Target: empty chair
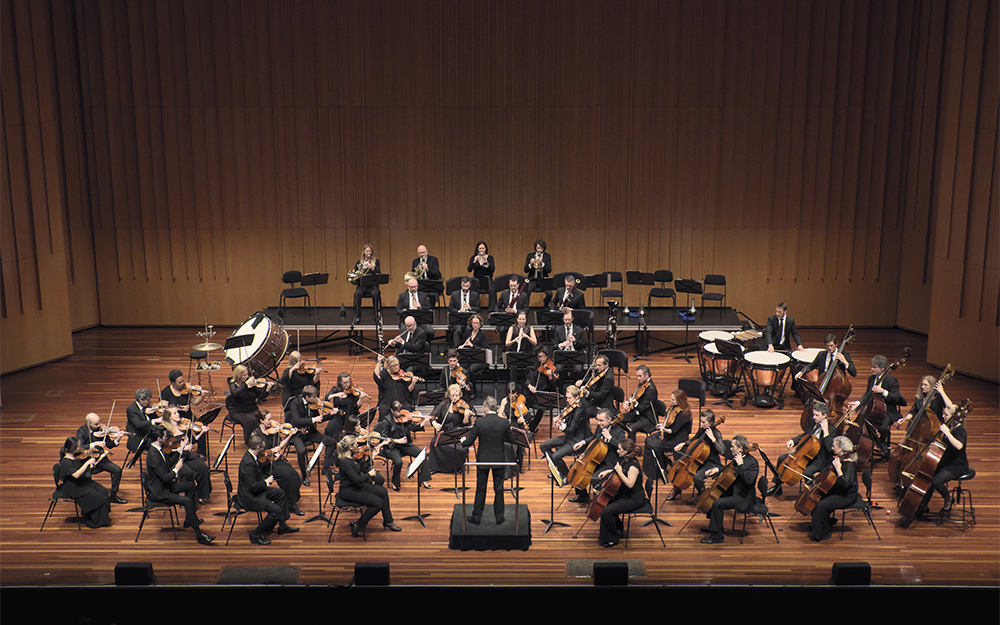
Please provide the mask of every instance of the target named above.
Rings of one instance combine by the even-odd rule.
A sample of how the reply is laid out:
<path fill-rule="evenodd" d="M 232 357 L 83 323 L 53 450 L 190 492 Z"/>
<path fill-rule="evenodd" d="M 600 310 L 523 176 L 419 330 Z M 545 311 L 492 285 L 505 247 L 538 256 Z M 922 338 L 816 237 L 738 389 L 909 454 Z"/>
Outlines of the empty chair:
<path fill-rule="evenodd" d="M 302 274 L 298 271 L 286 271 L 283 275 L 282 282 L 291 286 L 282 290 L 279 301 L 278 317 L 284 317 L 284 307 L 287 300 L 292 299 L 306 299 L 306 307 L 311 305 L 310 296 L 306 288 L 296 286 L 302 279 Z"/>
<path fill-rule="evenodd" d="M 608 286 L 609 287 L 601 290 L 601 302 L 603 307 L 606 298 L 623 298 L 623 277 L 621 272 L 614 271 L 604 272 L 607 276 Z M 613 288 L 616 282 L 618 284 L 617 288 Z"/>
<path fill-rule="evenodd" d="M 673 307 L 676 308 L 676 294 L 674 289 L 666 286 L 669 283 L 673 282 L 674 278 L 671 270 L 658 270 L 653 273 L 653 278 L 654 282 L 658 282 L 660 286 L 650 289 L 648 296 L 647 306 L 651 307 L 652 298 L 668 298 L 673 300 Z"/>
<path fill-rule="evenodd" d="M 720 310 L 725 307 L 726 291 L 726 276 L 718 274 L 709 274 L 705 276 L 704 284 L 705 290 L 702 296 L 702 306 L 705 301 L 715 301 L 719 302 Z M 712 290 L 709 290 L 709 287 L 716 287 Z M 721 291 L 717 289 L 721 286 Z"/>

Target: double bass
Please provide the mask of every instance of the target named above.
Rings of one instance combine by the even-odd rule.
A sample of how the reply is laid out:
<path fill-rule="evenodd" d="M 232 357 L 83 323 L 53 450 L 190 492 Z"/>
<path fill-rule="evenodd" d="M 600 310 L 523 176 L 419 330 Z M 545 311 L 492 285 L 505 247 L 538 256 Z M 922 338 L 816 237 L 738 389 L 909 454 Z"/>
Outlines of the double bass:
<path fill-rule="evenodd" d="M 913 465 L 918 463 L 923 453 L 938 434 L 941 422 L 933 412 L 928 409 L 935 397 L 939 396 L 937 389 L 933 388 L 927 396 L 921 408 L 913 418 L 902 440 L 891 453 L 888 464 L 889 479 L 901 490 L 906 490 L 910 484 L 906 474 L 912 475 Z M 954 368 L 948 363 L 938 382 L 942 385 L 954 376 Z"/>
<path fill-rule="evenodd" d="M 710 444 L 705 437 L 706 429 L 700 434 L 689 441 L 687 445 L 681 453 L 682 458 L 673 464 L 668 472 L 668 479 L 673 486 L 680 490 L 684 490 L 693 485 L 694 476 L 711 453 Z M 723 424 L 725 420 L 725 415 L 717 415 L 713 427 Z"/>
<path fill-rule="evenodd" d="M 831 365 L 826 371 L 817 391 L 833 412 L 839 415 L 844 413 L 843 404 L 850 397 L 853 387 L 849 378 L 839 365 L 839 361 L 834 357 Z M 813 423 L 812 416 L 812 404 L 815 399 L 811 398 L 806 403 L 800 417 L 800 425 L 803 432 L 809 431 Z M 834 355 L 843 353 L 845 347 L 853 341 L 855 337 L 854 327 L 850 325 Z"/>
<path fill-rule="evenodd" d="M 910 482 L 899 504 L 898 510 L 902 518 L 902 527 L 909 526 L 931 488 L 932 481 L 940 462 L 951 444 L 946 440 L 943 432 L 939 432 L 927 446 L 914 465 L 918 468 L 911 474 L 906 472 L 902 473 Z M 945 425 L 951 430 L 961 424 L 966 416 L 972 409 L 972 402 L 966 398 Z"/>
<path fill-rule="evenodd" d="M 886 406 L 884 397 L 869 390 L 861 398 L 855 408 L 846 412 L 841 419 L 839 433 L 849 438 L 855 446 L 855 451 L 858 456 L 858 468 L 863 467 L 871 456 L 874 446 L 874 442 L 867 432 L 866 424 L 875 430 L 885 418 Z M 911 348 L 905 347 L 903 351 L 903 357 L 890 364 L 887 368 L 883 376 L 904 365 L 912 353 Z M 875 382 L 880 383 L 881 379 Z"/>

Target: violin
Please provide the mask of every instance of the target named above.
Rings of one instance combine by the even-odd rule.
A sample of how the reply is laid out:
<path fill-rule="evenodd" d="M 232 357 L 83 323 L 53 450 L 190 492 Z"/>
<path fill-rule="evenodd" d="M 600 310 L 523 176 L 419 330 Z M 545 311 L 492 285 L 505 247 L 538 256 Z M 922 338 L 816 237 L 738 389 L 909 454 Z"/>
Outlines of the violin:
<path fill-rule="evenodd" d="M 277 452 L 273 449 L 265 449 L 257 458 L 258 463 L 262 464 L 266 464 L 271 463 L 276 460 L 278 456 Z"/>
<path fill-rule="evenodd" d="M 300 430 L 289 423 L 277 423 L 263 431 L 265 434 L 270 436 L 277 435 L 282 440 L 298 432 Z"/>
<path fill-rule="evenodd" d="M 338 411 L 330 401 L 324 401 L 317 398 L 313 399 L 307 400 L 307 405 L 310 409 L 318 411 L 320 415 L 325 416 L 329 414 L 333 414 Z"/>
<path fill-rule="evenodd" d="M 191 385 L 185 381 L 185 385 L 178 390 L 182 394 L 190 394 L 193 396 L 201 396 L 205 392 L 203 388 L 199 385 Z"/>
<path fill-rule="evenodd" d="M 454 379 L 459 386 L 464 390 L 470 390 L 468 383 L 468 377 L 460 365 L 451 370 L 451 374 Z"/>
<path fill-rule="evenodd" d="M 471 410 L 470 406 L 464 400 L 460 399 L 459 401 L 453 402 L 451 408 L 451 412 L 458 412 L 463 414 Z"/>
<path fill-rule="evenodd" d="M 349 395 L 359 398 L 370 398 L 370 396 L 358 387 L 352 383 L 352 384 L 342 391 Z"/>
<path fill-rule="evenodd" d="M 537 371 L 540 375 L 545 375 L 551 378 L 556 378 L 559 376 L 555 375 L 556 367 L 552 360 L 547 359 L 538 366 Z"/>
<path fill-rule="evenodd" d="M 416 412 L 413 412 L 403 409 L 400 416 L 397 420 L 404 423 L 408 422 L 411 423 L 418 423 L 424 420 L 426 418 L 424 416 Z"/>
<path fill-rule="evenodd" d="M 147 415 L 154 414 L 158 417 L 162 417 L 165 411 L 169 405 L 166 400 L 161 400 L 145 408 L 145 412 Z"/>
<path fill-rule="evenodd" d="M 637 386 L 632 395 L 625 403 L 625 408 L 622 412 L 627 412 L 635 408 L 638 401 L 649 387 L 651 380 L 647 379 L 646 381 Z"/>
<path fill-rule="evenodd" d="M 404 381 L 409 383 L 415 380 L 418 382 L 424 382 L 424 379 L 410 372 L 400 370 L 396 373 L 390 373 L 391 378 L 396 381 Z"/>
<path fill-rule="evenodd" d="M 172 453 L 177 451 L 181 449 L 184 444 L 184 436 L 171 436 L 162 447 L 163 453 Z"/>
<path fill-rule="evenodd" d="M 527 413 L 526 398 L 520 394 L 514 399 L 514 401 L 509 404 L 515 415 L 518 422 L 523 422 L 524 418 Z"/>
<path fill-rule="evenodd" d="M 607 373 L 608 369 L 606 369 L 591 377 L 591 379 L 583 386 L 581 390 L 588 390 L 597 382 L 602 379 L 605 374 Z"/>

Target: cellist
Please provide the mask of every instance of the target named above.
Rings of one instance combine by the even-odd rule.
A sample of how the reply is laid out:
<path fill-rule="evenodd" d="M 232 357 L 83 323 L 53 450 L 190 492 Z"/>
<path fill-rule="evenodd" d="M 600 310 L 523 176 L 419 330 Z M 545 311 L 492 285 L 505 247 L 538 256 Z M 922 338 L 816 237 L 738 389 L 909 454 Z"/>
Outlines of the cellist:
<path fill-rule="evenodd" d="M 759 467 L 756 459 L 748 453 L 749 445 L 744 435 L 735 434 L 730 445 L 730 452 L 727 456 L 731 457 L 735 466 L 736 478 L 723 495 L 715 500 L 708 515 L 710 525 L 704 530 L 710 535 L 700 540 L 704 544 L 718 544 L 724 542 L 724 512 L 732 508 L 743 513 L 752 510 L 756 501 L 756 496 L 754 490 Z M 712 467 L 706 472 L 705 477 L 713 477 L 721 471 L 720 467 Z"/>
<path fill-rule="evenodd" d="M 561 435 L 552 438 L 542 443 L 539 448 L 543 454 L 549 454 L 552 461 L 556 466 L 565 480 L 569 471 L 563 458 L 582 446 L 577 444 L 583 442 L 591 435 L 590 424 L 585 411 L 580 401 L 580 388 L 574 385 L 569 385 L 565 391 L 567 406 L 562 415 L 554 419 L 555 425 L 562 431 Z"/>
<path fill-rule="evenodd" d="M 805 467 L 802 473 L 805 478 L 812 479 L 824 468 L 829 465 L 832 459 L 833 439 L 836 433 L 831 436 L 829 420 L 829 409 L 827 404 L 822 402 L 813 402 L 812 407 L 814 425 L 812 429 L 786 441 L 786 448 L 793 451 L 805 437 L 812 436 L 818 437 L 820 442 L 819 451 Z M 768 496 L 781 494 L 781 487 L 780 474 L 775 474 L 771 488 L 768 492 Z M 779 456 L 777 466 L 781 467 L 790 454 L 786 453 Z"/>
<path fill-rule="evenodd" d="M 938 464 L 931 482 L 932 489 L 928 490 L 916 512 L 917 516 L 925 515 L 929 510 L 928 503 L 933 490 L 939 493 L 945 502 L 940 513 L 945 514 L 951 510 L 953 502 L 947 487 L 947 483 L 968 472 L 969 468 L 966 449 L 967 437 L 967 431 L 963 421 L 948 425 L 958 407 L 952 403 L 950 399 L 944 391 L 942 383 L 937 383 L 937 389 L 946 406 L 943 411 L 942 422 L 937 431 L 943 434 L 948 445 Z"/>
<path fill-rule="evenodd" d="M 679 389 L 672 391 L 669 408 L 663 422 L 658 425 L 656 431 L 647 437 L 644 445 L 643 470 L 646 477 L 645 486 L 647 497 L 651 496 L 654 482 L 665 468 L 667 462 L 666 453 L 674 448 L 680 443 L 686 442 L 690 436 L 692 425 L 692 413 L 686 393 Z M 673 499 L 676 495 L 668 495 L 667 499 Z"/>
<path fill-rule="evenodd" d="M 636 371 L 636 388 L 632 396 L 625 403 L 622 408 L 622 412 L 626 414 L 624 422 L 629 428 L 629 438 L 634 441 L 638 432 L 649 434 L 655 430 L 657 425 L 657 419 L 654 406 L 658 397 L 656 385 L 652 380 L 649 368 L 645 365 L 640 365 Z"/>
<path fill-rule="evenodd" d="M 714 412 L 710 409 L 704 409 L 700 415 L 700 428 L 692 437 L 691 441 L 678 443 L 674 448 L 675 453 L 674 457 L 675 463 L 684 458 L 687 451 L 686 447 L 690 447 L 693 442 L 703 438 L 709 448 L 709 453 L 706 459 L 693 476 L 693 481 L 696 499 L 704 489 L 704 480 L 709 470 L 714 469 L 718 470 L 722 468 L 721 457 L 727 452 L 721 435 L 716 426 L 716 418 Z M 676 498 L 680 493 L 680 489 L 675 486 L 671 494 L 670 499 Z"/>
<path fill-rule="evenodd" d="M 597 438 L 602 439 L 607 446 L 607 452 L 600 464 L 596 467 L 591 478 L 590 487 L 597 487 L 600 483 L 599 475 L 604 472 L 613 468 L 620 460 L 617 451 L 620 443 L 628 438 L 628 431 L 619 424 L 612 424 L 612 418 L 611 411 L 606 408 L 599 408 L 596 417 L 596 428 L 594 433 L 585 439 L 574 444 L 574 451 L 578 452 L 587 448 Z M 575 489 L 575 496 L 569 499 L 575 503 L 586 503 L 590 502 L 589 491 L 588 487 L 580 488 L 578 485 Z"/>
<path fill-rule="evenodd" d="M 812 512 L 812 520 L 811 527 L 813 540 L 819 542 L 828 537 L 830 533 L 830 526 L 836 521 L 832 514 L 837 510 L 844 509 L 854 504 L 858 497 L 857 468 L 857 456 L 854 452 L 853 443 L 845 436 L 838 436 L 833 439 L 831 469 L 837 473 L 837 478 L 834 484 L 815 505 Z"/>

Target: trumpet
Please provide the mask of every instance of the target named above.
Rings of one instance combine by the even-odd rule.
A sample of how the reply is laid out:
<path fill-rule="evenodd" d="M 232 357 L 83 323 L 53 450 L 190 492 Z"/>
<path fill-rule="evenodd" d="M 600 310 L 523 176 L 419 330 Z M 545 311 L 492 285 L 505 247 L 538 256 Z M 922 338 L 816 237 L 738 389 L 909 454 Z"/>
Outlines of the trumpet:
<path fill-rule="evenodd" d="M 487 254 L 476 255 L 477 262 L 483 267 L 487 267 L 489 263 Z"/>

